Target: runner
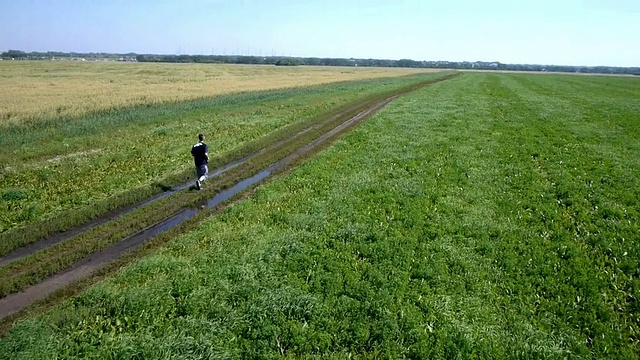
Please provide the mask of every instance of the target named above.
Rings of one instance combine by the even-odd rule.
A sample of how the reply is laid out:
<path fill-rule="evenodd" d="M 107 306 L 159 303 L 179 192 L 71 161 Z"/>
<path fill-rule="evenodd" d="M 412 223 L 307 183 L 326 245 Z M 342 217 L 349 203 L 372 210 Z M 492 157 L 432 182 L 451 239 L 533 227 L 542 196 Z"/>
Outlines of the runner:
<path fill-rule="evenodd" d="M 194 158 L 195 165 L 197 174 L 196 189 L 200 190 L 202 186 L 202 182 L 206 180 L 208 172 L 208 146 L 204 142 L 205 137 L 203 134 L 199 134 L 198 137 L 199 142 L 194 145 L 191 150 L 191 153 Z"/>

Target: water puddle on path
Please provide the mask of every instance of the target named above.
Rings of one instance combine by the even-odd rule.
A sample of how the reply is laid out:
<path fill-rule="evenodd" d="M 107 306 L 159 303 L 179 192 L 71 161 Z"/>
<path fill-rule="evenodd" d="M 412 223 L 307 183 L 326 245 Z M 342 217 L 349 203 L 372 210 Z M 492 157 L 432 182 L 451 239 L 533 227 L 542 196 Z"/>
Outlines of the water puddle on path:
<path fill-rule="evenodd" d="M 274 169 L 270 167 L 249 178 L 242 180 L 233 186 L 218 193 L 212 198 L 207 201 L 205 206 L 198 208 L 192 208 L 183 210 L 176 214 L 122 241 L 123 242 L 131 240 L 134 244 L 138 244 L 161 234 L 178 226 L 183 222 L 193 217 L 203 210 L 213 208 L 224 202 L 240 192 L 261 181 L 270 175 Z M 203 185 L 207 186 L 205 181 Z"/>

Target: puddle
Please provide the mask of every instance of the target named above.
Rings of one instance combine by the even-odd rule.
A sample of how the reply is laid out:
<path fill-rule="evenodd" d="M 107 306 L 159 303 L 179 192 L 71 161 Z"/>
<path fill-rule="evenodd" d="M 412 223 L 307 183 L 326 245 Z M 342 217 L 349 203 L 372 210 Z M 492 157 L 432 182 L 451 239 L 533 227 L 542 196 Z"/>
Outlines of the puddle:
<path fill-rule="evenodd" d="M 206 202 L 206 206 L 198 208 L 191 208 L 183 210 L 162 221 L 155 224 L 121 241 L 121 242 L 130 242 L 134 244 L 139 244 L 159 235 L 178 226 L 183 222 L 190 219 L 203 210 L 213 208 L 217 206 L 242 191 L 266 178 L 275 170 L 270 167 L 254 175 L 241 181 L 231 187 L 220 192 Z M 112 248 L 107 248 L 103 252 L 109 252 Z M 206 182 L 202 185 L 206 186 Z"/>

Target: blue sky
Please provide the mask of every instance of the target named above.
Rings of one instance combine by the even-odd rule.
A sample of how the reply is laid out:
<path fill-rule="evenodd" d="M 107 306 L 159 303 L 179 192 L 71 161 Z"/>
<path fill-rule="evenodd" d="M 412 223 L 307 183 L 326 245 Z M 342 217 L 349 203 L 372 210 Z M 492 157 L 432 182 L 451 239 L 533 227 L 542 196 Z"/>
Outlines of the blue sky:
<path fill-rule="evenodd" d="M 363 0 L 132 0 L 39 0 L 0 0 L 0 51 L 15 49 L 30 51 L 124 52 L 175 54 L 234 54 L 396 59 L 468 61 L 499 61 L 505 63 L 640 66 L 640 0 L 473 1 Z"/>

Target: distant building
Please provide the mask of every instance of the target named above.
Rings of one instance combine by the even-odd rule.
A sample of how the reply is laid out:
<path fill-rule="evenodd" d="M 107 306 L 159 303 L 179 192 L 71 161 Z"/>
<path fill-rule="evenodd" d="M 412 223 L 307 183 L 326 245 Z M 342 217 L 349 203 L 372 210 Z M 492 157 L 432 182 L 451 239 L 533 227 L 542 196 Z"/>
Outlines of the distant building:
<path fill-rule="evenodd" d="M 137 58 L 132 56 L 127 56 L 123 57 L 120 57 L 119 56 L 118 61 L 125 62 L 137 62 Z"/>

